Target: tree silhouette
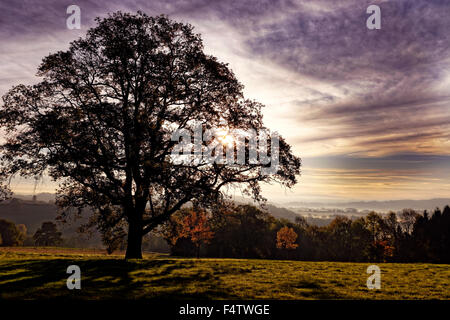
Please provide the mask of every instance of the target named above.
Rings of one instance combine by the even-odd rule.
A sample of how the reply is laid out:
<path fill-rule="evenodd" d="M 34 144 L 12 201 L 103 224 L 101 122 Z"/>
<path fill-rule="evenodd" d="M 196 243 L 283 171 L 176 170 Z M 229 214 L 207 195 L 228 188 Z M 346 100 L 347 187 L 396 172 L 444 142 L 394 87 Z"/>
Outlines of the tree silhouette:
<path fill-rule="evenodd" d="M 407 234 L 411 234 L 413 227 L 414 224 L 418 216 L 419 216 L 417 212 L 412 209 L 403 209 L 401 213 L 400 214 L 401 224 L 403 228 Z"/>
<path fill-rule="evenodd" d="M 22 234 L 20 229 L 12 222 L 7 220 L 1 219 L 0 220 L 0 235 L 2 239 L 2 243 L 0 243 L 4 246 L 17 246 L 22 244 L 24 239 L 24 237 Z"/>
<path fill-rule="evenodd" d="M 33 236 L 36 245 L 41 246 L 52 246 L 60 244 L 62 241 L 61 234 L 62 233 L 57 230 L 57 227 L 55 223 L 51 222 L 43 222 L 41 226 L 42 227 L 38 229 Z"/>
<path fill-rule="evenodd" d="M 269 176 L 261 171 L 268 165 L 249 163 L 234 165 L 201 162 L 188 165 L 176 163 L 170 155 L 177 142 L 170 139 L 175 131 L 182 129 L 192 132 L 199 123 L 204 129 L 225 127 L 232 129 L 253 130 L 257 133 L 268 131 L 262 124 L 261 104 L 244 99 L 243 88 L 227 65 L 204 53 L 201 37 L 194 33 L 191 25 L 171 21 L 166 16 L 150 17 L 140 12 L 135 15 L 117 12 L 102 20 L 97 18 L 98 25 L 88 31 L 86 37 L 72 42 L 69 49 L 45 57 L 37 72 L 44 80 L 33 86 L 17 85 L 3 97 L 4 104 L 0 108 L 0 126 L 6 131 L 7 140 L 1 147 L 1 176 L 5 179 L 17 174 L 31 177 L 45 173 L 61 183 L 57 193 L 57 203 L 60 208 L 60 217 L 64 222 L 69 215 L 88 207 L 93 208 L 95 223 L 103 233 L 124 222 L 128 225 L 126 258 L 141 258 L 142 237 L 160 225 L 188 201 L 205 207 L 223 199 L 223 187 L 239 183 L 247 193 L 261 201 L 260 182 L 276 181 L 287 187 L 294 186 L 301 162 L 291 153 L 290 146 L 280 136 L 278 172 Z"/>
<path fill-rule="evenodd" d="M 328 241 L 329 254 L 334 257 L 334 259 L 344 260 L 349 259 L 352 253 L 352 241 L 353 243 L 351 228 L 352 222 L 349 218 L 341 216 L 336 216 L 330 223 L 327 227 L 327 232 L 328 236 L 327 243 Z"/>
<path fill-rule="evenodd" d="M 225 205 L 216 206 L 212 211 L 211 223 L 213 228 L 214 237 L 208 247 L 208 252 L 212 255 L 217 255 L 212 252 L 217 252 L 219 257 L 225 257 L 230 256 L 240 258 L 248 258 L 267 257 L 274 241 L 274 235 L 271 231 L 270 228 L 274 220 L 267 212 L 251 205 L 237 205 L 233 203 L 228 203 Z"/>

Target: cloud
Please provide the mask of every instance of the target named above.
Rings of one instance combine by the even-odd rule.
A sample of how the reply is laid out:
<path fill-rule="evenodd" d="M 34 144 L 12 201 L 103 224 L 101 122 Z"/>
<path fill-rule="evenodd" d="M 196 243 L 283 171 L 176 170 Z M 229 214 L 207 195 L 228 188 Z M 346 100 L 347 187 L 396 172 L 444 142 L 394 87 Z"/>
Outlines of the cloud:
<path fill-rule="evenodd" d="M 368 30 L 365 26 L 367 15 L 364 10 L 374 1 L 347 1 L 339 6 L 334 6 L 332 1 L 319 1 L 313 6 L 311 1 L 300 2 L 296 11 L 286 14 L 285 19 L 257 25 L 250 39 L 246 42 L 255 56 L 274 61 L 281 66 L 297 73 L 299 78 L 312 77 L 323 83 L 312 87 L 323 95 L 317 98 L 301 98 L 291 101 L 292 111 L 299 124 L 314 128 L 321 128 L 321 133 L 314 129 L 311 135 L 297 138 L 298 143 L 329 140 L 334 153 L 354 152 L 372 154 L 375 148 L 380 154 L 404 151 L 417 151 L 427 143 L 425 152 L 448 152 L 449 140 L 448 112 L 449 108 L 448 88 L 439 88 L 440 82 L 448 74 L 450 51 L 450 24 L 448 3 L 444 1 L 392 1 L 379 3 L 382 14 L 382 30 Z M 335 87 L 339 94 L 333 95 L 320 87 L 325 84 Z M 322 144 L 315 144 L 311 149 L 328 152 L 330 148 Z"/>
<path fill-rule="evenodd" d="M 117 0 L 105 1 L 83 0 L 75 2 L 81 9 L 82 30 L 66 30 L 66 9 L 69 4 L 58 0 L 44 0 L 37 2 L 26 0 L 0 2 L 0 96 L 14 84 L 35 82 L 36 68 L 43 57 L 52 52 L 66 49 L 71 41 L 85 34 L 86 30 L 94 24 L 94 18 L 118 10 L 134 12 L 140 9 L 150 15 L 167 14 L 172 18 L 191 23 L 203 36 L 206 51 L 229 63 L 238 78 L 246 87 L 245 94 L 268 105 L 264 112 L 266 125 L 285 136 L 298 154 L 313 161 L 305 161 L 300 193 L 334 194 L 344 196 L 338 186 L 355 193 L 366 177 L 367 186 L 379 176 L 392 178 L 389 183 L 392 187 L 396 177 L 403 182 L 395 186 L 405 194 L 412 188 L 407 177 L 418 177 L 418 172 L 430 181 L 414 181 L 431 193 L 433 184 L 439 194 L 449 190 L 448 184 L 432 180 L 440 176 L 438 171 L 448 172 L 445 164 L 430 157 L 445 157 L 450 154 L 450 88 L 450 8 L 447 0 L 402 0 L 390 1 L 368 0 L 250 0 L 244 1 L 220 0 Z M 381 7 L 382 30 L 367 30 L 366 25 L 366 9 L 372 3 Z M 338 177 L 355 179 L 361 177 L 357 184 L 339 184 Z M 343 162 L 353 166 L 334 172 Z M 411 155 L 428 159 L 412 162 Z M 364 171 L 356 172 L 350 171 L 362 166 Z M 380 190 L 376 192 L 380 197 L 388 195 Z M 371 197 L 368 190 L 364 197 Z"/>
<path fill-rule="evenodd" d="M 446 197 L 450 194 L 450 156 L 440 155 L 404 154 L 399 154 L 390 156 L 376 157 L 335 156 L 309 157 L 303 159 L 304 165 L 301 182 L 290 191 L 279 190 L 274 186 L 268 186 L 263 190 L 273 198 L 281 202 L 286 201 L 309 201 L 322 200 L 326 201 L 337 200 L 353 200 L 357 199 L 374 200 L 419 199 Z"/>

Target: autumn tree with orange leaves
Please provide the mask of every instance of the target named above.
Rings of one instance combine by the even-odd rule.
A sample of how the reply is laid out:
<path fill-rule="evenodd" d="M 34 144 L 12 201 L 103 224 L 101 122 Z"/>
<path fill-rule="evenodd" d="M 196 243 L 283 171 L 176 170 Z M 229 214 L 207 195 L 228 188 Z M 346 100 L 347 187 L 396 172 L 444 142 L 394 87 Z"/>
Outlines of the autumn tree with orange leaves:
<path fill-rule="evenodd" d="M 203 210 L 196 209 L 198 210 L 190 210 L 184 218 L 181 223 L 181 236 L 190 239 L 196 248 L 197 250 L 197 258 L 199 258 L 201 245 L 209 243 L 212 238 L 214 234 L 211 230 L 208 220 L 207 213 Z"/>
<path fill-rule="evenodd" d="M 184 238 L 188 239 L 192 242 L 196 249 L 197 257 L 198 258 L 200 254 L 200 249 L 203 244 L 208 244 L 213 237 L 214 233 L 211 228 L 206 210 L 196 208 L 198 209 L 188 209 L 180 210 L 178 214 L 173 216 L 162 231 L 163 236 L 171 245 L 175 245 L 179 239 Z"/>
<path fill-rule="evenodd" d="M 282 228 L 277 232 L 277 243 L 276 245 L 278 249 L 285 250 L 293 250 L 297 248 L 298 244 L 294 242 L 296 242 L 298 236 L 294 230 L 291 228 L 286 226 Z"/>

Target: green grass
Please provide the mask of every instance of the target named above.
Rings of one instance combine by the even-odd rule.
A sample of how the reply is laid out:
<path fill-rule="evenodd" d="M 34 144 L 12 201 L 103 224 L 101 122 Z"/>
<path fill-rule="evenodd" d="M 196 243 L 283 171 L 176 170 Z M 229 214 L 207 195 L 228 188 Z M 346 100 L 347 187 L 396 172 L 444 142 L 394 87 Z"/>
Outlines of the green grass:
<path fill-rule="evenodd" d="M 125 262 L 121 256 L 107 256 L 99 254 L 85 254 L 78 250 L 68 250 L 48 253 L 45 249 L 31 252 L 0 249 L 0 299 L 45 299 L 54 298 L 77 299 L 139 299 L 146 298 L 197 299 L 450 299 L 450 265 L 424 264 L 377 264 L 381 269 L 381 290 L 368 290 L 366 286 L 368 263 L 309 262 L 269 260 L 205 259 L 181 259 L 158 255 L 146 255 L 145 260 Z M 66 286 L 67 275 L 66 270 L 71 263 L 80 266 L 82 275 L 81 290 L 68 290 Z"/>

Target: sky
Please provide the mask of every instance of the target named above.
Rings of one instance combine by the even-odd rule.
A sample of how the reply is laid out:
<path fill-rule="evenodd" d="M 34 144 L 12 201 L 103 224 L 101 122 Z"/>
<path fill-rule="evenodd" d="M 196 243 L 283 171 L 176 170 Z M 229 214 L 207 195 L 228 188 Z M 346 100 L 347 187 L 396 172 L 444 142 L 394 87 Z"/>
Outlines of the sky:
<path fill-rule="evenodd" d="M 264 121 L 267 127 L 282 134 L 303 162 L 299 183 L 289 191 L 277 185 L 263 186 L 263 195 L 273 202 L 421 199 L 450 197 L 450 31 L 450 1 L 446 0 L 345 0 L 247 1 L 215 0 L 70 1 L 52 0 L 30 1 L 18 0 L 12 1 L 0 0 L 0 96 L 19 83 L 28 84 L 37 83 L 36 70 L 43 57 L 56 51 L 67 49 L 70 42 L 85 34 L 88 29 L 95 25 L 94 18 L 119 10 L 126 12 L 142 11 L 149 15 L 167 14 L 172 19 L 192 24 L 203 39 L 206 52 L 227 63 L 244 87 L 245 96 L 265 104 Z M 34 181 L 14 180 L 11 185 L 16 193 L 52 192 L 57 185 L 45 177 L 35 188 Z M 74 4 L 81 8 L 81 30 L 70 30 L 66 27 L 67 7 Z M 369 30 L 365 24 L 370 15 L 365 10 L 373 3 L 381 8 L 381 30 Z"/>

